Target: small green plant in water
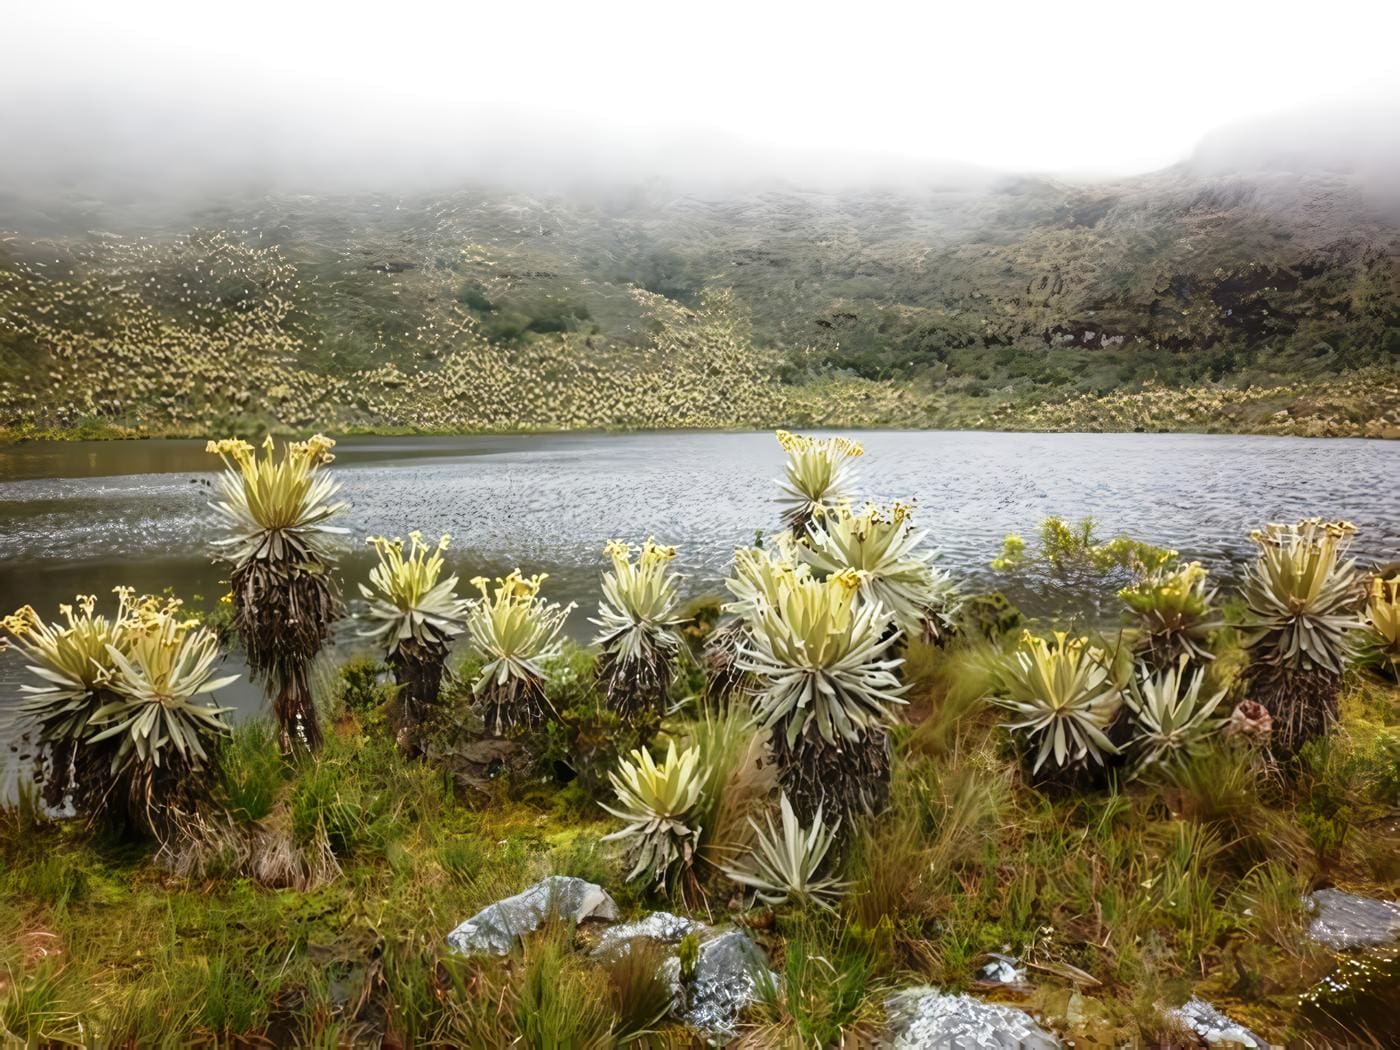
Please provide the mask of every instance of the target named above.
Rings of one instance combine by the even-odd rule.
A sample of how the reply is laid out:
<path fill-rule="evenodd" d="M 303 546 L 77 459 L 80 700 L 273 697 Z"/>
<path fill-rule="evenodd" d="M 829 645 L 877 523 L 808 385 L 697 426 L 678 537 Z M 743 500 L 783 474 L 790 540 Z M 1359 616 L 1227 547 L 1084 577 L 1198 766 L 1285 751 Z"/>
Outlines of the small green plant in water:
<path fill-rule="evenodd" d="M 1059 516 L 1045 518 L 1039 529 L 1039 549 L 1031 554 L 1023 537 L 1013 533 L 1004 538 L 1001 554 L 991 563 L 992 568 L 1004 572 L 1041 567 L 1060 577 L 1102 577 L 1118 572 L 1138 576 L 1155 572 L 1167 567 L 1177 557 L 1177 552 L 1122 535 L 1106 540 L 1098 538 L 1094 518 L 1087 517 L 1072 525 Z"/>

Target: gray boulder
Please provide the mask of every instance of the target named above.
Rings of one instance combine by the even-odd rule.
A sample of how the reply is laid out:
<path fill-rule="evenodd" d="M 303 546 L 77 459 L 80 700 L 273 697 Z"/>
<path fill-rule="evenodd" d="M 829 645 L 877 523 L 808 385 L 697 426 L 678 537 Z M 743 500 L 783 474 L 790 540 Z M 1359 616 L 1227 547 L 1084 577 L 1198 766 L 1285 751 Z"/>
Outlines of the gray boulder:
<path fill-rule="evenodd" d="M 1332 888 L 1316 890 L 1306 898 L 1313 915 L 1309 930 L 1312 939 L 1337 951 L 1380 946 L 1400 938 L 1400 902 L 1358 896 Z"/>
<path fill-rule="evenodd" d="M 695 970 L 689 982 L 680 982 L 680 962 L 678 958 L 667 960 L 668 971 L 682 992 L 683 1002 L 678 1019 L 697 1031 L 718 1037 L 732 1033 L 740 1013 L 746 1006 L 760 998 L 762 983 L 775 985 L 779 978 L 768 969 L 766 955 L 748 936 L 737 928 L 711 932 L 700 944 Z"/>
<path fill-rule="evenodd" d="M 642 918 L 608 927 L 603 933 L 593 951 L 594 955 L 607 954 L 623 948 L 632 940 L 642 938 L 668 944 L 678 944 L 688 933 L 705 930 L 705 925 L 699 921 L 665 912 L 653 912 Z"/>
<path fill-rule="evenodd" d="M 1043 1028 L 1025 1011 L 999 1004 L 988 1003 L 968 995 L 946 994 L 932 987 L 915 987 L 898 993 L 885 1002 L 890 1028 L 886 1045 L 894 1050 L 942 1050 L 972 1048 L 979 1050 L 1056 1050 L 1062 1046 L 1058 1038 Z"/>
<path fill-rule="evenodd" d="M 556 918 L 576 924 L 586 919 L 614 920 L 618 917 L 617 905 L 609 894 L 596 884 L 569 876 L 550 876 L 516 895 L 491 904 L 446 935 L 449 946 L 461 954 L 507 954 L 517 940 L 539 928 L 547 919 Z"/>
<path fill-rule="evenodd" d="M 699 940 L 695 968 L 688 981 L 682 981 L 679 955 L 672 953 L 662 965 L 673 990 L 675 1019 L 713 1039 L 723 1039 L 733 1033 L 741 1010 L 759 998 L 761 984 L 779 980 L 768 968 L 765 954 L 746 934 L 735 928 L 711 928 L 693 919 L 658 911 L 634 921 L 611 927 L 604 933 L 593 953 L 597 955 L 627 949 L 628 943 L 641 938 L 676 946 L 689 934 L 698 934 Z"/>
<path fill-rule="evenodd" d="M 1210 1047 L 1243 1047 L 1247 1050 L 1268 1050 L 1270 1043 L 1247 1028 L 1235 1022 L 1204 1000 L 1194 997 L 1185 1004 L 1167 1011 L 1168 1016 L 1194 1033 Z"/>

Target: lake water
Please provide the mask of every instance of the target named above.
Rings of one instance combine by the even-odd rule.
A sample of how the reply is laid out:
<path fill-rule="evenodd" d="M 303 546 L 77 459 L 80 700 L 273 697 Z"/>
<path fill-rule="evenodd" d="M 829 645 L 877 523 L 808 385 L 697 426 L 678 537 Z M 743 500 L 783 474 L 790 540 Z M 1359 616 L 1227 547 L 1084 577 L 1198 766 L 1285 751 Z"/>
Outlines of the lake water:
<path fill-rule="evenodd" d="M 352 439 L 340 442 L 336 468 L 351 508 L 341 523 L 352 530 L 341 564 L 350 594 L 371 563 L 364 537 L 420 529 L 429 536 L 453 534 L 452 563 L 463 579 L 520 569 L 549 572 L 548 594 L 580 603 L 569 622 L 570 634 L 587 638 L 606 539 L 655 537 L 679 547 L 678 565 L 692 594 L 718 591 L 732 549 L 778 527 L 774 480 L 781 473 L 782 454 L 771 433 L 672 433 Z M 1352 519 L 1361 529 L 1355 548 L 1364 564 L 1400 558 L 1400 443 L 1242 436 L 945 432 L 870 432 L 857 435 L 868 451 L 859 463 L 862 494 L 880 501 L 911 498 L 944 563 L 972 589 L 1006 586 L 988 567 L 1007 531 L 1030 534 L 1045 515 L 1095 516 L 1105 537 L 1119 531 L 1198 557 L 1230 576 L 1251 550 L 1244 534 L 1262 522 L 1320 515 Z M 212 561 L 207 542 L 218 534 L 207 506 L 218 461 L 196 441 L 26 443 L 0 447 L 0 610 L 31 603 L 46 617 L 79 591 L 108 599 L 115 584 L 213 599 L 226 591 L 226 569 Z M 1015 601 L 1034 613 L 1052 614 L 1072 604 L 1053 588 L 1022 584 L 1007 588 Z M 13 652 L 0 657 L 0 711 L 7 704 L 24 672 Z M 223 697 L 242 709 L 256 708 L 259 694 L 242 681 Z"/>

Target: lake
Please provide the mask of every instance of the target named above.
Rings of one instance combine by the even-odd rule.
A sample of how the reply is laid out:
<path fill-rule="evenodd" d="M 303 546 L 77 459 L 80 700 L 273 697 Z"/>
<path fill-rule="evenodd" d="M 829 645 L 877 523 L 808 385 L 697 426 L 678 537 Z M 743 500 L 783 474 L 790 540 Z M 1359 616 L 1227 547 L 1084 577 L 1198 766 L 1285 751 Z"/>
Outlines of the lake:
<path fill-rule="evenodd" d="M 569 633 L 586 639 L 607 538 L 654 536 L 679 548 L 677 563 L 691 594 L 719 591 L 732 548 L 778 527 L 774 480 L 781 474 L 783 455 L 771 433 L 668 432 L 619 435 L 586 434 L 344 439 L 335 467 L 351 507 L 341 523 L 352 530 L 341 562 L 349 594 L 372 562 L 364 537 L 420 529 L 431 538 L 448 531 L 455 537 L 450 560 L 464 582 L 478 574 L 548 571 L 547 594 L 580 605 L 570 618 Z M 883 431 L 855 434 L 867 447 L 860 464 L 861 494 L 880 501 L 911 498 L 945 565 L 974 590 L 1007 586 L 988 566 L 1007 531 L 1031 534 L 1045 515 L 1095 516 L 1105 537 L 1119 531 L 1179 550 L 1232 576 L 1251 549 L 1245 533 L 1261 523 L 1317 515 L 1348 518 L 1361 528 L 1354 550 L 1365 564 L 1400 558 L 1400 443 L 1245 436 L 1153 434 L 1057 434 Z M 0 446 L 0 610 L 31 603 L 47 618 L 76 593 L 97 593 L 105 603 L 117 584 L 213 599 L 226 591 L 226 569 L 211 560 L 207 542 L 218 534 L 207 506 L 218 463 L 200 441 L 44 442 Z M 1049 614 L 1078 606 L 1053 588 L 1020 582 L 1007 592 L 1030 613 Z M 0 655 L 0 694 L 6 703 L 24 674 L 15 653 Z M 241 709 L 255 709 L 260 695 L 243 681 L 221 696 Z"/>

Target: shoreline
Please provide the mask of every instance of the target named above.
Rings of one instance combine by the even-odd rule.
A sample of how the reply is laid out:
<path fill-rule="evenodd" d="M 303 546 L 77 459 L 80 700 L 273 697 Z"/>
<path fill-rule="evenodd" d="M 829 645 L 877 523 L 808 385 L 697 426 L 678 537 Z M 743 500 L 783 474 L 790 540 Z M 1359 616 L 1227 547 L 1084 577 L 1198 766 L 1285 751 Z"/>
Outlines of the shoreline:
<path fill-rule="evenodd" d="M 447 429 L 404 426 L 366 427 L 338 427 L 331 425 L 304 427 L 268 426 L 224 431 L 178 428 L 134 428 L 115 423 L 98 426 L 58 427 L 32 430 L 0 426 L 0 447 L 47 442 L 113 442 L 163 440 L 217 440 L 224 437 L 261 438 L 267 435 L 298 440 L 321 432 L 339 437 L 441 437 L 446 438 L 547 436 L 551 435 L 720 434 L 766 433 L 779 429 L 923 433 L 1090 434 L 1114 435 L 1145 434 L 1351 439 L 1400 441 L 1400 426 L 1385 426 L 1380 433 L 1366 433 L 1363 425 L 1348 427 L 1345 432 L 1307 433 L 1303 429 L 1197 428 L 1188 426 L 1123 429 L 1095 428 L 930 425 L 926 426 L 864 422 L 857 424 L 794 423 L 780 421 L 770 425 L 722 427 L 611 427 L 599 428 L 517 427 L 506 429 Z"/>

